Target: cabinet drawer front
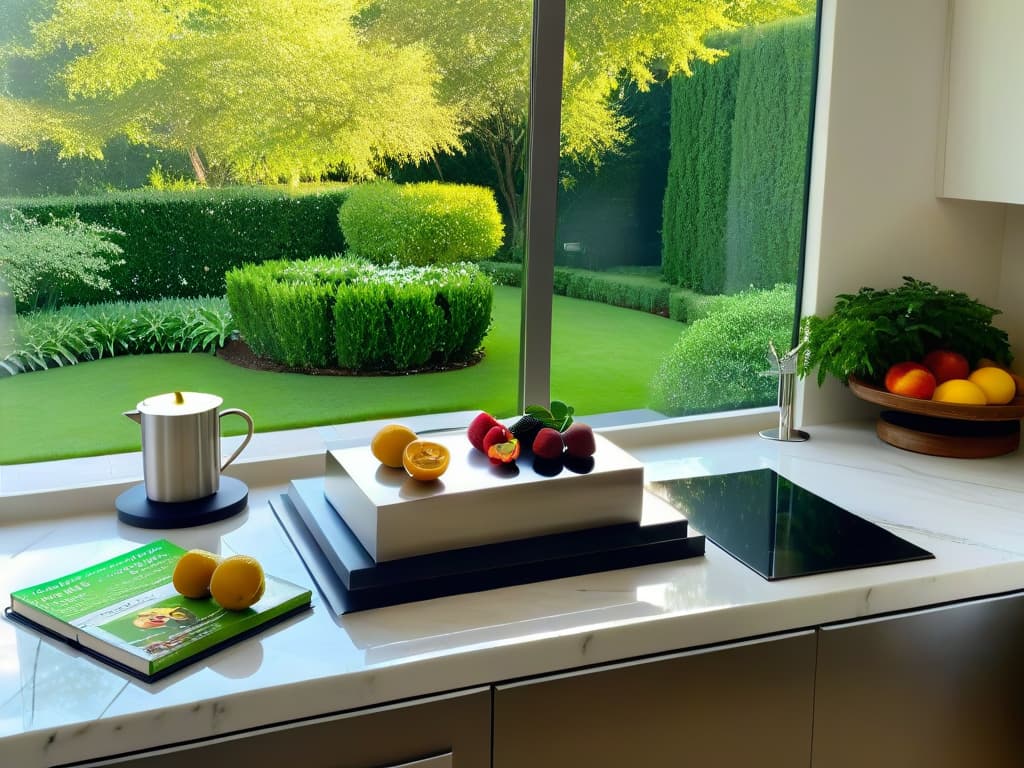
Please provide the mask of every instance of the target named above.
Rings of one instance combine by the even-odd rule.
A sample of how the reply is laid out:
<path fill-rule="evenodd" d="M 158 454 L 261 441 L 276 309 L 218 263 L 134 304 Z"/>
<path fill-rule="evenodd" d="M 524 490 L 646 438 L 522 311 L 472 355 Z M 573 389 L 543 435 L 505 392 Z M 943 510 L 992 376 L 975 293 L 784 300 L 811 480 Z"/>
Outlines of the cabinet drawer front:
<path fill-rule="evenodd" d="M 962 768 L 966 766 L 1019 768 L 1024 754 L 1024 700 L 1020 694 L 1024 682 L 1024 594 L 976 601 L 907 614 L 833 626 L 820 630 L 813 753 L 815 768 Z"/>
<path fill-rule="evenodd" d="M 176 748 L 172 747 L 117 760 L 92 763 L 95 767 L 111 765 L 121 768 L 222 768 L 237 766 L 248 768 L 421 768 L 490 768 L 491 691 L 485 687 L 470 691 L 369 710 L 254 731 Z"/>
<path fill-rule="evenodd" d="M 809 764 L 816 633 L 808 632 L 619 665 L 496 688 L 494 703 L 494 768 L 563 768 L 567 766 L 661 768 L 689 765 L 734 767 L 787 768 Z"/>

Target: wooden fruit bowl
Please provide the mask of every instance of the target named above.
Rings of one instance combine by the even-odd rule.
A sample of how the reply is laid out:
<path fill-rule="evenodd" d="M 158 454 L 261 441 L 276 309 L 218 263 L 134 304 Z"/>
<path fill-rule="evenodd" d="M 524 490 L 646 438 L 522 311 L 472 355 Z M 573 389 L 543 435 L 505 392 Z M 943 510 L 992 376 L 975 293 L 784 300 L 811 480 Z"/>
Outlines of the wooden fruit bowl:
<path fill-rule="evenodd" d="M 878 436 L 884 441 L 899 448 L 930 455 L 960 458 L 982 458 L 1001 455 L 1017 450 L 1020 443 L 1020 422 L 1024 415 L 1024 397 L 1019 396 L 1006 405 L 961 405 L 935 402 L 893 394 L 877 386 L 850 376 L 848 383 L 853 394 L 861 399 L 888 409 L 882 412 L 876 425 Z"/>

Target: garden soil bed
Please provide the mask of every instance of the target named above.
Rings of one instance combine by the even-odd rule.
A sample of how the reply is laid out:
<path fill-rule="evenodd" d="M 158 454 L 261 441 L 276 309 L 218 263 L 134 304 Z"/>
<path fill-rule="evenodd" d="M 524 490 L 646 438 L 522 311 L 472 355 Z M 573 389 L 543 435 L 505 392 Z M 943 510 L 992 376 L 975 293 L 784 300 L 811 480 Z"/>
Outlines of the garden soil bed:
<path fill-rule="evenodd" d="M 216 352 L 216 356 L 234 365 L 248 369 L 261 371 L 295 373 L 310 375 L 339 376 L 384 376 L 391 375 L 402 376 L 420 373 L 437 372 L 462 369 L 474 365 L 482 360 L 484 355 L 482 351 L 478 351 L 469 362 L 457 364 L 426 366 L 418 369 L 399 371 L 378 370 L 368 371 L 359 371 L 350 369 L 334 368 L 293 367 L 256 355 L 243 340 L 231 340 Z"/>

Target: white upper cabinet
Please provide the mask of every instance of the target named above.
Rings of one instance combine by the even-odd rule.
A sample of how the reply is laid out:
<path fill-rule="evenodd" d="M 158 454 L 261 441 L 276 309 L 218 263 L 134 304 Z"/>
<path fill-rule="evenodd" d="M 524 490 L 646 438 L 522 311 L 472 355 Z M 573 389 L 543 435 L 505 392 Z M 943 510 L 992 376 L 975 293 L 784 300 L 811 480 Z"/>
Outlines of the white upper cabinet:
<path fill-rule="evenodd" d="M 949 57 L 949 80 L 944 169 L 941 181 L 942 196 L 1009 203 L 1024 204 L 1024 0 L 951 0 L 951 21 Z"/>

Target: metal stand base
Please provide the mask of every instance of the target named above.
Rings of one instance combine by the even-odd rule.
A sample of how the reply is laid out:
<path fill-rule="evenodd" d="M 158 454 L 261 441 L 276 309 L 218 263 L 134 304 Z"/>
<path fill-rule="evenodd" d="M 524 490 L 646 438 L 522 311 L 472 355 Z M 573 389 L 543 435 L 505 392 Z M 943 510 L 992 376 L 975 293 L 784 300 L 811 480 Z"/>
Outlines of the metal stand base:
<path fill-rule="evenodd" d="M 761 430 L 758 434 L 763 438 L 777 441 L 796 442 L 801 442 L 809 439 L 809 433 L 796 429 L 791 429 L 788 436 L 781 436 L 779 427 L 771 429 Z"/>

